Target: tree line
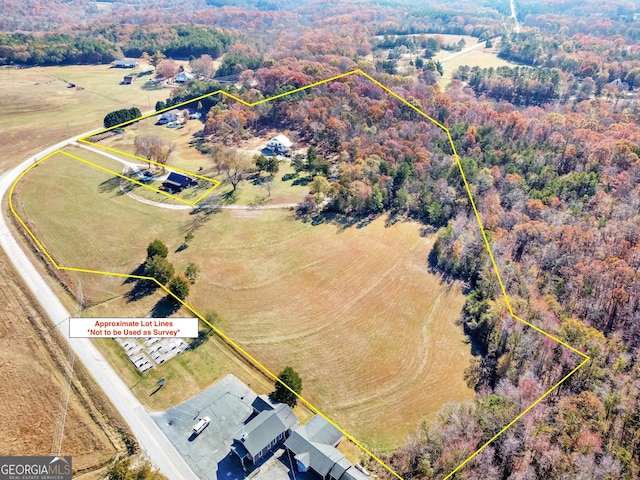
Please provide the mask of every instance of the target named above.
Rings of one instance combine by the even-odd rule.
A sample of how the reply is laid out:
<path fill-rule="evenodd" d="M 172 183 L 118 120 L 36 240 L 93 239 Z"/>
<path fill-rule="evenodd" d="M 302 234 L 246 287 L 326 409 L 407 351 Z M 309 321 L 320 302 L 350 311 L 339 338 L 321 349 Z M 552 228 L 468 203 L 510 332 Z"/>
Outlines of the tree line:
<path fill-rule="evenodd" d="M 85 31 L 73 35 L 60 33 L 49 33 L 42 35 L 19 33 L 0 33 L 0 65 L 56 65 L 109 63 L 124 56 L 140 57 L 143 52 L 161 51 L 168 56 L 183 58 L 208 54 L 218 58 L 232 42 L 232 37 L 213 28 L 189 26 L 178 26 L 141 30 L 133 30 L 119 26 L 98 26 L 86 27 Z"/>

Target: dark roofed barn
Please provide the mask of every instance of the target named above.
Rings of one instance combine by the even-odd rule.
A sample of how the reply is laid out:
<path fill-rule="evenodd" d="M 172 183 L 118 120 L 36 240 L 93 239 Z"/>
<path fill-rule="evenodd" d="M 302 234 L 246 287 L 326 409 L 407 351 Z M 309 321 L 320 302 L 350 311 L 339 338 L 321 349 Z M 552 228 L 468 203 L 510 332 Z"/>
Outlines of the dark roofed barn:
<path fill-rule="evenodd" d="M 175 189 L 181 189 L 189 187 L 195 185 L 197 182 L 192 177 L 182 174 L 178 172 L 171 172 L 167 178 L 164 182 L 164 186 Z"/>

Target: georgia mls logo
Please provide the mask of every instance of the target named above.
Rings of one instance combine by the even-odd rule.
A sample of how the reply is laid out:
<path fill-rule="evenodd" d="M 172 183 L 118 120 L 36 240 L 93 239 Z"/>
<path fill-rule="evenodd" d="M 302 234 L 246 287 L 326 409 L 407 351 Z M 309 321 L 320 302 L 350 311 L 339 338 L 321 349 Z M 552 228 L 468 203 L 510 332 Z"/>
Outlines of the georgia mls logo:
<path fill-rule="evenodd" d="M 72 460 L 71 456 L 7 456 L 0 456 L 0 480 L 71 480 L 72 476 Z"/>

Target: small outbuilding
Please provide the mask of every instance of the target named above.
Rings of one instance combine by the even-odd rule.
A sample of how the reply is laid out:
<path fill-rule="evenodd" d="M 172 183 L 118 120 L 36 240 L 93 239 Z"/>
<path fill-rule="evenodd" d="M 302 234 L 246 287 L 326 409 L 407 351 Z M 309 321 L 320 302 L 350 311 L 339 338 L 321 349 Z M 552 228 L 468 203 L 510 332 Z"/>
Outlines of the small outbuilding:
<path fill-rule="evenodd" d="M 135 80 L 136 77 L 133 75 L 125 75 L 123 79 L 123 84 L 128 85 L 133 84 Z"/>
<path fill-rule="evenodd" d="M 163 184 L 166 187 L 173 189 L 181 189 L 189 187 L 194 185 L 197 183 L 195 179 L 187 175 L 177 172 L 171 172 Z"/>

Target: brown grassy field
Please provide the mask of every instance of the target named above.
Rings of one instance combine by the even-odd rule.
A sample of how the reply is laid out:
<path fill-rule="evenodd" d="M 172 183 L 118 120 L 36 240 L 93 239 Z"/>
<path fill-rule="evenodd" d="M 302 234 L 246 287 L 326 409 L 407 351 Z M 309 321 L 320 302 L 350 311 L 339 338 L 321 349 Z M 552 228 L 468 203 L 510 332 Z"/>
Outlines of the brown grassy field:
<path fill-rule="evenodd" d="M 112 110 L 137 106 L 142 112 L 153 108 L 156 101 L 167 99 L 170 89 L 147 90 L 143 88 L 146 77 L 142 77 L 132 85 L 119 85 L 125 74 L 135 74 L 147 69 L 146 64 L 132 71 L 112 68 L 107 65 L 91 65 L 93 66 L 39 67 L 19 69 L 0 68 L 0 109 L 3 113 L 0 117 L 0 129 L 3 133 L 3 154 L 0 158 L 0 172 L 15 165 L 29 156 L 63 139 L 101 126 L 104 116 Z M 83 89 L 68 88 L 67 82 L 72 82 Z"/>
<path fill-rule="evenodd" d="M 66 369 L 70 356 L 64 340 L 49 332 L 52 326 L 20 278 L 7 262 L 4 253 L 0 251 L 0 291 L 3 306 L 0 323 L 0 369 L 2 373 L 0 419 L 3 430 L 0 440 L 0 453 L 14 455 L 44 455 L 52 452 L 55 429 L 61 414 L 63 397 L 70 393 L 61 452 L 73 456 L 75 478 L 97 479 L 102 467 L 116 454 L 116 448 L 123 452 L 124 447 L 116 430 L 125 425 L 79 362 L 75 362 L 70 391 Z M 3 134 L 3 154 L 0 158 L 0 173 L 14 166 L 29 156 L 65 138 L 100 126 L 104 115 L 112 110 L 134 106 L 146 111 L 156 100 L 168 97 L 169 90 L 144 91 L 142 82 L 129 86 L 118 85 L 124 72 L 102 65 L 97 66 L 43 67 L 20 69 L 0 68 L 0 130 Z M 70 310 L 74 311 L 76 305 L 56 281 L 48 278 L 49 283 Z M 81 90 L 68 88 L 66 81 L 74 82 Z M 64 279 L 72 283 L 79 278 L 74 274 Z"/>
<path fill-rule="evenodd" d="M 0 384 L 0 425 L 4 426 L 0 440 L 0 451 L 5 455 L 47 455 L 52 453 L 56 428 L 62 417 L 68 391 L 69 397 L 62 446 L 60 453 L 73 456 L 74 470 L 79 473 L 104 466 L 117 453 L 116 446 L 121 452 L 124 448 L 117 431 L 124 424 L 110 406 L 103 393 L 94 386 L 92 380 L 79 362 L 75 362 L 69 391 L 69 377 L 65 372 L 73 359 L 65 343 L 52 328 L 46 316 L 35 306 L 30 292 L 21 285 L 20 277 L 10 265 L 4 253 L 0 251 L 0 294 L 3 307 L 0 312 L 0 370 L 2 377 Z"/>
<path fill-rule="evenodd" d="M 434 415 L 444 403 L 470 399 L 474 394 L 464 385 L 463 372 L 470 360 L 470 350 L 456 321 L 464 301 L 458 284 L 447 285 L 427 270 L 426 258 L 435 238 L 421 237 L 418 224 L 402 223 L 387 226 L 383 217 L 362 228 L 342 225 L 338 221 L 316 225 L 298 220 L 291 211 L 252 211 L 250 216 L 227 210 L 210 216 L 196 231 L 195 238 L 186 250 L 176 251 L 195 216 L 183 211 L 168 211 L 145 205 L 99 187 L 109 176 L 89 167 L 81 168 L 63 156 L 47 161 L 32 172 L 21 187 L 18 202 L 45 245 L 62 265 L 131 273 L 144 258 L 147 243 L 156 236 L 169 245 L 171 259 L 178 269 L 193 261 L 202 271 L 188 301 L 199 313 L 214 309 L 220 316 L 219 327 L 275 373 L 288 364 L 300 372 L 304 382 L 304 396 L 353 435 L 370 446 L 384 450 L 403 440 L 422 418 Z M 153 396 L 153 408 L 164 408 L 192 395 L 218 378 L 217 370 L 243 370 L 211 341 L 210 349 L 202 347 L 142 378 L 150 386 L 156 377 L 174 371 L 188 387 Z M 113 298 L 120 286 L 96 276 L 110 296 L 115 313 L 120 302 Z M 39 192 L 48 185 L 55 201 L 43 202 Z M 151 406 L 144 387 L 139 398 Z M 92 283 L 91 278 L 81 280 L 85 289 Z M 140 314 L 145 314 L 150 306 L 141 304 Z M 70 175 L 83 181 L 66 182 Z M 103 342 L 107 353 L 114 345 Z M 114 359 L 122 355 L 116 351 L 109 355 Z M 124 364 L 116 367 L 126 373 Z"/>

